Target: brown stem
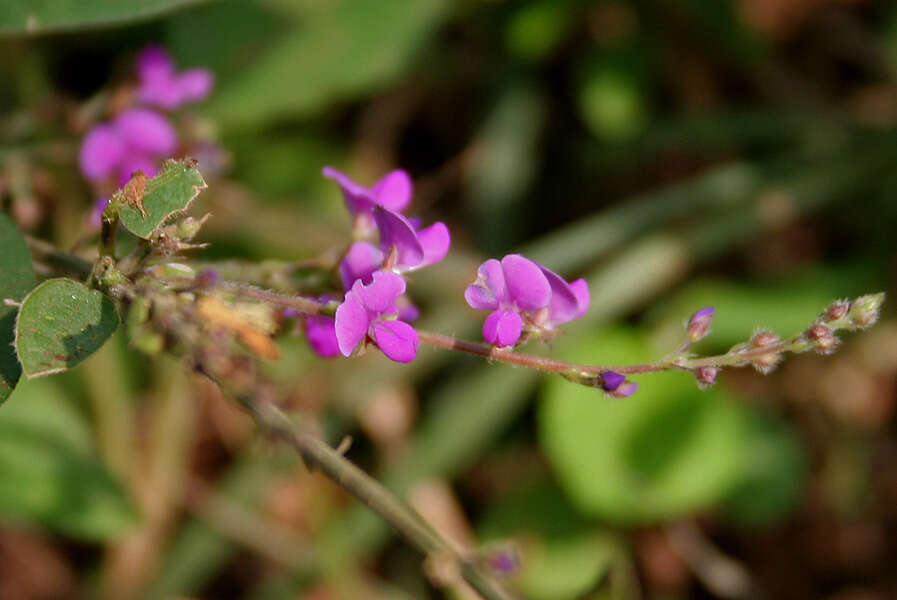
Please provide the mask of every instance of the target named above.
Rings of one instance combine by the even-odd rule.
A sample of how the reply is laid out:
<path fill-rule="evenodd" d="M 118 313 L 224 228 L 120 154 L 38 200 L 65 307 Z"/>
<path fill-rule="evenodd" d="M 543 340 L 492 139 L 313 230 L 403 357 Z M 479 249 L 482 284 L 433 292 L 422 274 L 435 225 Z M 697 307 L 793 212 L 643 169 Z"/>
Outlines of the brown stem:
<path fill-rule="evenodd" d="M 514 597 L 476 562 L 460 555 L 447 540 L 431 527 L 412 509 L 376 480 L 370 477 L 323 441 L 297 426 L 273 404 L 255 395 L 242 395 L 238 399 L 247 411 L 252 415 L 259 426 L 270 438 L 284 441 L 295 449 L 309 466 L 320 470 L 336 483 L 374 511 L 404 536 L 408 542 L 428 557 L 447 557 L 459 566 L 462 576 L 485 600 L 510 600 Z"/>

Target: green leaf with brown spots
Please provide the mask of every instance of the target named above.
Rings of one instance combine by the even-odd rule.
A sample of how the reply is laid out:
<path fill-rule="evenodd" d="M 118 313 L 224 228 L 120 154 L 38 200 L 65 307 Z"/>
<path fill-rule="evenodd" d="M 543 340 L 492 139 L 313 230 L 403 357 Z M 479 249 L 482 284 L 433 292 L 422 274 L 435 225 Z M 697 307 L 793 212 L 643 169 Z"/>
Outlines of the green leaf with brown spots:
<path fill-rule="evenodd" d="M 113 200 L 122 204 L 119 215 L 123 225 L 134 234 L 144 239 L 149 239 L 158 228 L 174 215 L 185 211 L 193 200 L 207 185 L 192 161 L 182 161 L 172 160 L 165 163 L 158 175 L 147 181 L 142 197 L 136 201 L 125 197 L 127 189 L 117 192 Z"/>
<path fill-rule="evenodd" d="M 80 363 L 100 348 L 119 326 L 119 315 L 113 302 L 101 293 L 73 280 L 61 278 L 45 281 L 26 296 L 19 310 L 15 332 L 15 348 L 24 373 L 29 379 L 63 371 Z"/>
<path fill-rule="evenodd" d="M 5 299 L 20 301 L 36 284 L 36 279 L 32 264 L 30 252 L 24 239 L 13 223 L 4 215 L 0 213 L 0 403 L 6 400 L 16 386 L 21 374 L 21 369 L 12 345 L 17 307 L 3 303 Z"/>

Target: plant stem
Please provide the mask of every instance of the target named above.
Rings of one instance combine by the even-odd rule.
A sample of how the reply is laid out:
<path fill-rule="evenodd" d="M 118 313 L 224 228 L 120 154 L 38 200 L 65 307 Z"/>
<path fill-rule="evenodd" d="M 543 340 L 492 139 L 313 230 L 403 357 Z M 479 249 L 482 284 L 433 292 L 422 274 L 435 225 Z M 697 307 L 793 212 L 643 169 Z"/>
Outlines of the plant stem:
<path fill-rule="evenodd" d="M 458 566 L 463 577 L 485 600 L 509 600 L 513 597 L 490 575 L 475 562 L 460 555 L 447 540 L 431 527 L 411 508 L 396 497 L 385 487 L 365 473 L 320 439 L 296 426 L 287 416 L 271 403 L 256 396 L 244 394 L 238 397 L 239 402 L 253 417 L 260 428 L 271 438 L 282 440 L 294 448 L 308 465 L 318 469 L 384 519 L 405 537 L 407 541 L 428 557 L 448 557 Z"/>

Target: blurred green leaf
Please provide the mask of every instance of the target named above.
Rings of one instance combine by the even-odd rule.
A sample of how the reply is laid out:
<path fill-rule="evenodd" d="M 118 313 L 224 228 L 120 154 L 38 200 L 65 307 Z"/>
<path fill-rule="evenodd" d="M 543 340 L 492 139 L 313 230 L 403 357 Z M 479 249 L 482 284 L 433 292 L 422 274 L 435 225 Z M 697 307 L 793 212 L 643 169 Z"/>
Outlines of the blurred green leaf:
<path fill-rule="evenodd" d="M 447 0 L 367 0 L 350 2 L 344 0 L 336 2 L 322 2 L 302 11 L 304 18 L 298 18 L 292 31 L 272 43 L 254 63 L 234 77 L 210 101 L 208 111 L 227 126 L 238 128 L 254 127 L 279 118 L 308 115 L 338 99 L 359 95 L 392 79 L 408 64 L 447 12 Z"/>
<path fill-rule="evenodd" d="M 610 568 L 613 556 L 620 551 L 618 539 L 588 522 L 575 512 L 559 491 L 552 486 L 540 485 L 516 493 L 501 499 L 486 512 L 478 526 L 479 536 L 485 541 L 511 540 L 517 544 L 522 554 L 521 570 L 512 581 L 525 596 L 534 600 L 564 600 L 577 598 L 595 586 Z"/>
<path fill-rule="evenodd" d="M 189 162 L 172 160 L 165 163 L 158 175 L 147 181 L 142 202 L 145 215 L 135 206 L 127 205 L 120 210 L 121 222 L 127 229 L 139 237 L 149 239 L 156 230 L 175 214 L 185 211 L 200 192 L 207 187 L 205 182 L 196 167 Z"/>
<path fill-rule="evenodd" d="M 56 384 L 48 381 L 27 381 L 17 387 L 11 403 L 0 411 L 0 512 L 6 517 L 36 523 L 71 536 L 93 540 L 118 537 L 136 523 L 137 515 L 130 500 L 116 480 L 90 452 L 90 434 L 86 423 L 69 405 L 70 401 Z"/>
<path fill-rule="evenodd" d="M 652 522 L 707 508 L 725 496 L 740 479 L 743 470 L 745 442 L 745 413 L 719 386 L 707 391 L 698 390 L 690 375 L 683 373 L 651 374 L 633 396 L 623 401 L 609 399 L 599 391 L 557 379 L 547 380 L 539 413 L 540 438 L 564 488 L 578 508 L 588 514 L 622 523 Z M 606 330 L 597 334 L 570 354 L 580 361 L 596 364 L 642 362 L 648 358 L 644 343 L 639 336 L 629 330 Z"/>
<path fill-rule="evenodd" d="M 578 92 L 578 103 L 581 116 L 587 127 L 596 137 L 614 142 L 631 139 L 643 131 L 647 123 L 649 109 L 641 86 L 631 68 L 604 63 L 599 63 L 589 68 L 582 79 Z"/>
<path fill-rule="evenodd" d="M 562 43 L 572 18 L 573 3 L 560 0 L 537 0 L 519 5 L 510 18 L 505 29 L 505 43 L 510 53 L 525 59 L 534 60 L 543 58 Z"/>
<path fill-rule="evenodd" d="M 771 415 L 754 414 L 749 425 L 749 438 L 744 479 L 724 500 L 721 507 L 728 516 L 747 525 L 763 524 L 785 517 L 798 502 L 808 474 L 808 468 L 806 452 L 792 427 L 786 422 Z"/>
<path fill-rule="evenodd" d="M 66 30 L 73 30 L 127 23 L 152 18 L 173 10 L 208 0 L 4 0 L 0 5 L 0 34 L 36 34 Z"/>
<path fill-rule="evenodd" d="M 38 377 L 63 371 L 80 363 L 100 348 L 119 326 L 118 312 L 112 301 L 101 293 L 70 279 L 61 278 L 46 281 L 33 290 L 23 301 L 16 323 L 16 351 L 25 374 L 29 378 Z"/>
<path fill-rule="evenodd" d="M 8 298 L 19 301 L 36 285 L 36 279 L 32 264 L 31 255 L 24 239 L 16 227 L 6 215 L 0 214 L 0 403 L 6 400 L 16 386 L 21 374 L 21 368 L 12 345 L 14 337 L 15 323 L 18 308 L 1 303 Z"/>

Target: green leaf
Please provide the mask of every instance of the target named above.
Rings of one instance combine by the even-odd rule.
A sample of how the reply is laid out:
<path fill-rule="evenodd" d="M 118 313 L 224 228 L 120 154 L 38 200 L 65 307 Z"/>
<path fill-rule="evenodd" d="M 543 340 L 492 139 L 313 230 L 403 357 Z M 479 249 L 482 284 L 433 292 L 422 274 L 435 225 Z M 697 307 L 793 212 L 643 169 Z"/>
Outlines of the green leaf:
<path fill-rule="evenodd" d="M 171 160 L 165 163 L 158 175 L 147 181 L 142 203 L 145 215 L 136 207 L 129 205 L 123 206 L 120 211 L 121 222 L 132 233 L 144 239 L 149 239 L 158 228 L 174 215 L 185 211 L 200 192 L 208 186 L 192 162 Z"/>
<path fill-rule="evenodd" d="M 81 415 L 71 408 L 71 401 L 52 380 L 26 381 L 18 386 L 9 405 L 0 410 L 0 516 L 37 524 L 71 536 L 91 540 L 100 540 L 120 536 L 136 523 L 137 517 L 133 504 L 120 485 L 93 455 L 89 428 Z"/>
<path fill-rule="evenodd" d="M 222 83 L 221 88 L 209 102 L 207 111 L 228 127 L 237 128 L 255 127 L 272 120 L 293 116 L 307 116 L 341 98 L 360 95 L 392 79 L 410 63 L 446 13 L 448 3 L 444 0 L 366 0 L 358 1 L 321 2 L 302 11 L 303 18 L 297 19 L 287 11 L 281 21 L 295 20 L 290 31 L 271 43 L 258 59 L 238 72 L 238 76 Z M 201 30 L 191 28 L 190 39 L 203 35 Z M 264 38 L 257 43 L 269 42 Z M 219 35 L 213 30 L 210 35 Z"/>
<path fill-rule="evenodd" d="M 101 347 L 119 326 L 119 317 L 114 303 L 101 293 L 70 279 L 61 278 L 46 281 L 33 290 L 23 301 L 16 324 L 15 346 L 23 371 L 28 378 L 38 377 L 63 371 L 80 363 Z"/>
<path fill-rule="evenodd" d="M 637 393 L 625 400 L 610 399 L 597 390 L 569 383 L 558 378 L 547 380 L 540 408 L 539 419 L 541 441 L 563 487 L 578 508 L 590 515 L 623 523 L 644 523 L 653 522 L 708 508 L 723 498 L 742 478 L 745 461 L 747 413 L 718 386 L 706 391 L 698 389 L 688 373 L 662 373 L 647 375 Z M 628 330 L 601 331 L 570 354 L 579 360 L 595 364 L 644 362 L 648 354 L 641 338 Z"/>
<path fill-rule="evenodd" d="M 724 500 L 722 508 L 727 516 L 746 525 L 757 525 L 772 522 L 787 516 L 799 500 L 808 474 L 808 460 L 806 451 L 792 427 L 785 421 L 770 415 L 758 414 L 753 416 L 750 427 L 745 478 Z"/>
<path fill-rule="evenodd" d="M 620 551 L 619 539 L 586 520 L 574 510 L 556 487 L 542 484 L 518 491 L 502 499 L 487 510 L 478 526 L 479 537 L 486 541 L 515 541 L 522 555 L 521 570 L 514 576 L 513 583 L 526 597 L 535 600 L 564 600 L 578 598 L 597 585 L 611 567 L 613 557 Z"/>
<path fill-rule="evenodd" d="M 31 255 L 24 239 L 13 223 L 4 215 L 0 213 L 0 403 L 6 400 L 16 386 L 21 374 L 21 368 L 12 345 L 14 338 L 14 330 L 17 308 L 3 304 L 2 300 L 8 298 L 19 302 L 36 284 L 36 279 L 32 264 Z"/>
<path fill-rule="evenodd" d="M 170 11 L 206 0 L 4 0 L 0 5 L 0 34 L 36 34 L 67 30 L 72 30 L 127 23 L 151 18 Z"/>

